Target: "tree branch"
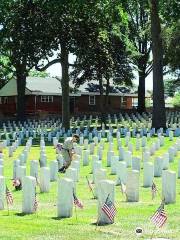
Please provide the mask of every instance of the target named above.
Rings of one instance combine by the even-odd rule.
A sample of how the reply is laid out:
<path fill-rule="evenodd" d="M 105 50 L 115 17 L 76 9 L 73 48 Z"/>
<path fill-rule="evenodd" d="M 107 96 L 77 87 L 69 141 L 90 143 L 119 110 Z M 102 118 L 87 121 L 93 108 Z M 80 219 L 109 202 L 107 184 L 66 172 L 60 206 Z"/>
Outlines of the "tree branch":
<path fill-rule="evenodd" d="M 35 68 L 36 70 L 40 71 L 44 71 L 48 68 L 54 64 L 59 63 L 61 63 L 61 59 L 55 59 L 51 61 L 46 64 L 46 65 L 41 68 L 40 67 L 36 65 Z"/>

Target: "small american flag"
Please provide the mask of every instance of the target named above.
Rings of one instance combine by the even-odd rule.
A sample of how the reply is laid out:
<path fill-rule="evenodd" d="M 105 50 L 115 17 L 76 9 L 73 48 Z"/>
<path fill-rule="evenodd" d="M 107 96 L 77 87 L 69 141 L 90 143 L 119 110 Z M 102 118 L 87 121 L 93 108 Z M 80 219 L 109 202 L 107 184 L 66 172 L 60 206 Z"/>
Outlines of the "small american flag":
<path fill-rule="evenodd" d="M 156 195 L 157 191 L 157 188 L 155 183 L 153 182 L 151 187 L 152 199 L 154 199 Z"/>
<path fill-rule="evenodd" d="M 152 222 L 153 223 L 158 227 L 162 227 L 165 223 L 167 219 L 167 216 L 164 210 L 164 201 L 163 201 L 160 206 L 151 218 L 150 218 Z"/>
<path fill-rule="evenodd" d="M 106 200 L 101 209 L 102 209 L 102 210 L 107 216 L 111 221 L 112 222 L 114 222 L 114 218 L 116 214 L 117 210 L 116 210 L 115 206 L 109 198 L 109 194 L 107 198 L 106 199 Z"/>
<path fill-rule="evenodd" d="M 87 176 L 86 177 L 87 181 L 89 189 L 91 190 L 89 191 L 93 191 L 93 187 L 89 180 Z"/>
<path fill-rule="evenodd" d="M 36 212 L 38 207 L 37 194 L 36 192 L 35 194 L 34 203 L 33 208 L 33 212 Z"/>
<path fill-rule="evenodd" d="M 12 205 L 13 203 L 13 198 L 12 194 L 6 185 L 6 200 L 8 205 Z"/>
<path fill-rule="evenodd" d="M 82 202 L 78 199 L 74 192 L 73 191 L 74 205 L 80 208 L 80 209 L 84 209 L 82 208 L 84 207 Z"/>

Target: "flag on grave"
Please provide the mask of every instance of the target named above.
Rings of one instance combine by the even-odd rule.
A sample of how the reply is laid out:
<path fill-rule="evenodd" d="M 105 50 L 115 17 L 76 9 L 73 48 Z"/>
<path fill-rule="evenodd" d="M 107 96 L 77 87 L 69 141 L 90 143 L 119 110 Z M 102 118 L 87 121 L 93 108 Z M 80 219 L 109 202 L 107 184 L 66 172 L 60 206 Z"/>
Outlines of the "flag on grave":
<path fill-rule="evenodd" d="M 37 194 L 35 191 L 35 196 L 33 208 L 33 212 L 36 212 L 38 207 Z"/>
<path fill-rule="evenodd" d="M 109 195 L 108 195 L 105 202 L 102 207 L 101 210 L 102 208 L 102 210 L 107 216 L 111 221 L 112 222 L 114 222 L 114 218 L 116 214 L 117 210 L 116 210 L 115 206 L 109 198 Z"/>
<path fill-rule="evenodd" d="M 159 207 L 150 219 L 151 219 L 152 223 L 153 223 L 158 227 L 162 227 L 165 223 L 167 219 L 167 216 L 164 210 L 164 201 L 162 201 L 161 205 Z"/>
<path fill-rule="evenodd" d="M 13 198 L 12 194 L 6 185 L 6 200 L 8 205 L 12 205 L 13 203 Z"/>
<path fill-rule="evenodd" d="M 73 190 L 74 205 L 81 209 L 83 209 L 83 207 L 84 207 L 82 202 L 78 199 Z"/>

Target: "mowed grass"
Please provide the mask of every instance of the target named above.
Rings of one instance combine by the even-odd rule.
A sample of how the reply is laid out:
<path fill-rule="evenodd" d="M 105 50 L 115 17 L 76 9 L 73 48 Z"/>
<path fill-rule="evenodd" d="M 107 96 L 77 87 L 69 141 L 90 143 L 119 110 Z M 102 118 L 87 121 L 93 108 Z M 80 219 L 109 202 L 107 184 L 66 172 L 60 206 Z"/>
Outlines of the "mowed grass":
<path fill-rule="evenodd" d="M 120 191 L 120 186 L 115 186 L 115 202 L 118 212 L 114 224 L 96 227 L 97 213 L 97 200 L 92 199 L 92 195 L 88 188 L 86 180 L 87 175 L 92 180 L 91 169 L 91 156 L 89 166 L 83 167 L 81 161 L 80 178 L 77 184 L 77 197 L 82 200 L 84 206 L 83 210 L 77 209 L 77 218 L 74 210 L 72 218 L 61 219 L 57 218 L 57 182 L 51 182 L 51 188 L 49 193 L 40 193 L 39 187 L 37 190 L 37 196 L 39 204 L 37 213 L 28 215 L 22 214 L 22 191 L 14 191 L 12 186 L 13 160 L 18 159 L 19 154 L 23 151 L 24 146 L 20 146 L 11 158 L 8 157 L 8 149 L 4 150 L 5 157 L 4 160 L 4 175 L 6 178 L 6 182 L 14 197 L 14 205 L 10 207 L 9 216 L 7 209 L 0 211 L 0 240 L 42 240 L 53 240 L 58 239 L 67 240 L 74 239 L 78 240 L 121 239 L 137 239 L 135 232 L 136 227 L 140 227 L 144 230 L 141 239 L 150 239 L 155 228 L 149 219 L 158 207 L 161 201 L 158 195 L 153 201 L 151 198 L 151 192 L 150 188 L 142 188 L 143 178 L 143 171 L 141 168 L 140 179 L 140 201 L 136 203 L 127 203 L 125 197 Z M 161 237 L 173 239 L 180 239 L 179 235 L 180 227 L 180 179 L 177 179 L 176 196 L 176 203 L 164 206 L 168 217 L 167 224 L 161 229 L 155 229 L 155 237 Z M 151 158 L 152 162 L 156 156 L 160 156 L 167 152 L 169 147 L 173 145 L 178 140 L 174 137 L 173 141 L 169 141 L 169 138 L 165 138 L 165 145 L 159 149 Z M 30 160 L 39 159 L 40 149 L 38 145 L 33 145 L 28 156 L 27 167 L 27 175 L 29 175 Z M 110 168 L 106 168 L 106 160 L 108 145 L 105 138 L 105 148 L 103 154 L 103 167 L 107 169 L 107 173 L 108 179 L 116 180 L 116 175 L 110 175 Z M 46 148 L 46 153 L 49 161 L 56 159 L 55 149 L 48 144 Z M 180 158 L 180 150 L 172 163 L 170 163 L 170 169 L 174 171 L 178 172 L 178 161 Z M 136 139 L 132 137 L 131 141 L 134 145 L 133 156 L 142 156 L 142 151 L 135 151 L 135 143 Z M 161 178 L 155 178 L 154 180 L 158 188 L 159 193 L 161 194 Z M 114 137 L 114 150 L 117 154 L 117 141 Z M 148 141 L 148 146 L 157 139 L 155 137 Z M 60 173 L 59 178 L 65 176 Z M 124 147 L 124 138 L 121 139 Z M 96 146 L 95 153 L 98 151 Z"/>

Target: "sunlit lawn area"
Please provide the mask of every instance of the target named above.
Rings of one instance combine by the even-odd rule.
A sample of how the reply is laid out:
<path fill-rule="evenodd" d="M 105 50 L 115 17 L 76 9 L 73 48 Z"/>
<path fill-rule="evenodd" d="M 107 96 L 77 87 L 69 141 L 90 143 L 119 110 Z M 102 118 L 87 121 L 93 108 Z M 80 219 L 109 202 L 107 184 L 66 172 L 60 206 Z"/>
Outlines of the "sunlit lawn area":
<path fill-rule="evenodd" d="M 5 157 L 4 162 L 4 174 L 8 186 L 12 191 L 14 198 L 14 205 L 10 207 L 9 216 L 7 209 L 0 211 L 0 240 L 35 240 L 62 239 L 67 240 L 74 239 L 78 240 L 107 239 L 136 239 L 135 231 L 136 227 L 142 227 L 143 231 L 142 239 L 146 239 L 150 238 L 154 230 L 154 226 L 149 219 L 158 207 L 161 201 L 158 195 L 153 201 L 151 198 L 151 192 L 150 188 L 142 188 L 142 175 L 143 171 L 141 169 L 140 194 L 140 201 L 137 203 L 127 203 L 125 197 L 121 192 L 119 186 L 116 186 L 115 204 L 118 211 L 114 224 L 96 227 L 95 223 L 97 219 L 97 200 L 92 199 L 92 195 L 88 188 L 86 180 L 86 175 L 92 180 L 91 171 L 91 165 L 84 167 L 81 161 L 80 179 L 77 185 L 77 195 L 82 201 L 84 205 L 84 210 L 77 209 L 77 220 L 75 210 L 72 218 L 62 219 L 57 219 L 57 182 L 51 182 L 51 188 L 49 193 L 40 193 L 38 188 L 38 196 L 39 206 L 36 214 L 28 215 L 21 214 L 22 210 L 22 191 L 14 191 L 12 186 L 13 160 L 17 159 L 25 146 L 20 146 L 11 158 L 8 158 L 8 150 L 4 150 Z M 180 229 L 180 179 L 177 179 L 177 196 L 175 204 L 171 204 L 164 206 L 168 216 L 167 224 L 161 229 L 155 230 L 155 236 L 173 239 L 180 239 L 179 235 Z M 173 141 L 169 141 L 169 138 L 165 138 L 165 145 L 159 149 L 151 158 L 153 162 L 154 156 L 162 155 L 167 152 L 169 147 L 178 140 L 175 137 Z M 33 145 L 28 158 L 27 167 L 27 175 L 29 175 L 29 165 L 30 160 L 39 159 L 39 153 L 40 149 L 38 145 Z M 106 168 L 106 160 L 108 145 L 106 141 L 103 156 L 103 167 L 107 169 L 108 173 L 108 179 L 116 180 L 116 175 L 110 175 L 110 168 Z M 49 161 L 56 159 L 55 147 L 47 145 L 46 152 Z M 173 163 L 170 163 L 170 169 L 177 172 L 178 170 L 178 161 L 180 158 L 180 151 L 175 158 Z M 135 137 L 131 141 L 134 145 L 133 156 L 142 156 L 142 151 L 135 151 Z M 161 195 L 161 178 L 155 178 L 155 182 Z M 114 137 L 114 150 L 117 154 L 117 142 Z M 155 141 L 155 137 L 148 141 L 148 145 Z M 124 137 L 122 140 L 124 147 Z M 63 177 L 63 173 L 59 177 Z"/>

